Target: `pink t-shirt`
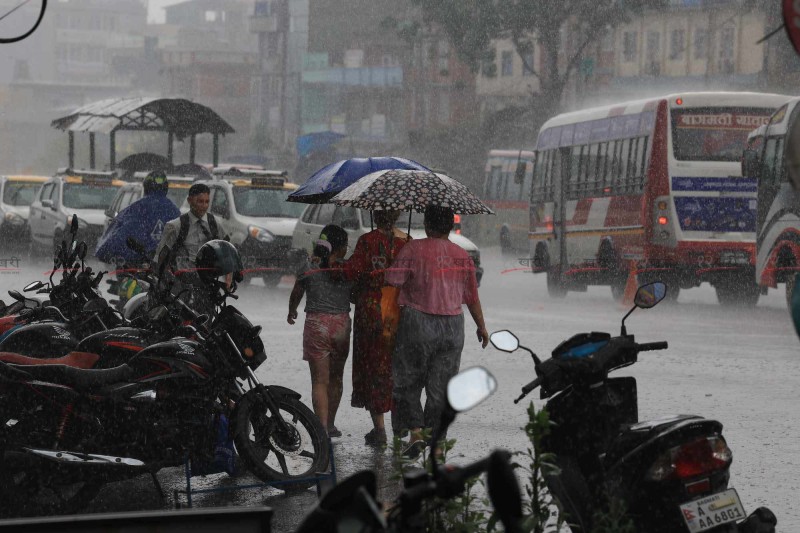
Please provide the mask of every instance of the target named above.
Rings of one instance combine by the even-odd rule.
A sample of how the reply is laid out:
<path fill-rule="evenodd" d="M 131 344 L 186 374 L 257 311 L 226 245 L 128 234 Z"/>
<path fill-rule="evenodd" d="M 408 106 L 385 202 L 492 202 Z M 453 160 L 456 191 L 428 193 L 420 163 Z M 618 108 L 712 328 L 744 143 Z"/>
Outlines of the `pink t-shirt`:
<path fill-rule="evenodd" d="M 385 274 L 385 282 L 401 288 L 398 300 L 400 306 L 408 306 L 425 313 L 436 315 L 458 315 L 462 313 L 461 304 L 469 305 L 478 302 L 478 293 L 474 262 L 461 247 L 448 240 L 442 239 L 426 238 L 407 242 Z"/>

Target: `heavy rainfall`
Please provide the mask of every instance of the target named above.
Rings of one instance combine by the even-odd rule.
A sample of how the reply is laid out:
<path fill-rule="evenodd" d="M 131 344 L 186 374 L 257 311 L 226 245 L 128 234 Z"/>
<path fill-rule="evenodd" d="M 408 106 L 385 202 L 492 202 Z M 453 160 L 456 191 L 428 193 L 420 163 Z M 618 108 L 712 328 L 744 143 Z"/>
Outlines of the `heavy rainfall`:
<path fill-rule="evenodd" d="M 104 527 L 290 532 L 343 531 L 791 532 L 800 530 L 800 427 L 796 410 L 800 380 L 800 104 L 800 2 L 737 0 L 0 0 L 0 529 L 101 531 Z"/>

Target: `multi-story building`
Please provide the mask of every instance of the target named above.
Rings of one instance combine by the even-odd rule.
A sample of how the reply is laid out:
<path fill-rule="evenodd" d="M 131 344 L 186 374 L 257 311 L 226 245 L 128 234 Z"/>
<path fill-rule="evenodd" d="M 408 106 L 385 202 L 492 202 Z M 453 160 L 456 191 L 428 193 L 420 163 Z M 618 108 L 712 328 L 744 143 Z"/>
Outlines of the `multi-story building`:
<path fill-rule="evenodd" d="M 540 54 L 536 53 L 536 47 L 523 57 L 518 53 L 510 39 L 504 39 L 493 42 L 493 61 L 486 61 L 477 77 L 476 84 L 476 93 L 482 113 L 492 113 L 510 106 L 524 106 L 528 104 L 532 95 L 538 93 L 540 88 L 539 78 L 533 74 L 539 71 L 540 59 Z"/>

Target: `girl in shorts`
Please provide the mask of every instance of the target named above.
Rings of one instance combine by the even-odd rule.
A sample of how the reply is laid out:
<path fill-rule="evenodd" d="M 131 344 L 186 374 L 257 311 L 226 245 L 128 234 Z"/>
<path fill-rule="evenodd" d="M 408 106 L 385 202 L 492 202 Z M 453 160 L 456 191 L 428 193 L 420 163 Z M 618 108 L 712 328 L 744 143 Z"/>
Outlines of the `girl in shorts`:
<path fill-rule="evenodd" d="M 350 295 L 352 282 L 346 280 L 341 271 L 341 264 L 348 248 L 348 234 L 338 225 L 329 225 L 324 228 L 315 244 L 310 262 L 298 273 L 297 280 L 290 296 L 287 323 L 294 324 L 298 316 L 297 309 L 302 298 L 306 294 L 306 316 L 303 335 L 303 359 L 308 361 L 311 375 L 313 409 L 330 437 L 339 437 L 342 433 L 335 427 L 335 418 L 342 395 L 344 366 L 348 357 L 351 331 L 350 306 Z"/>

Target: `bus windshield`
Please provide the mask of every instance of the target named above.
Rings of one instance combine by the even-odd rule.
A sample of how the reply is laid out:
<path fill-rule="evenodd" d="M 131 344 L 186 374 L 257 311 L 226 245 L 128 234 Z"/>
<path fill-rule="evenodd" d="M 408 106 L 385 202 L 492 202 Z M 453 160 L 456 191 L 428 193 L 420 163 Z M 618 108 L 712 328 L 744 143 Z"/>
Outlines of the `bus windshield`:
<path fill-rule="evenodd" d="M 694 108 L 690 109 L 676 109 L 672 111 L 672 132 L 674 158 L 684 161 L 723 161 L 736 162 L 741 159 L 742 150 L 751 131 L 768 122 L 772 110 L 755 108 Z"/>

